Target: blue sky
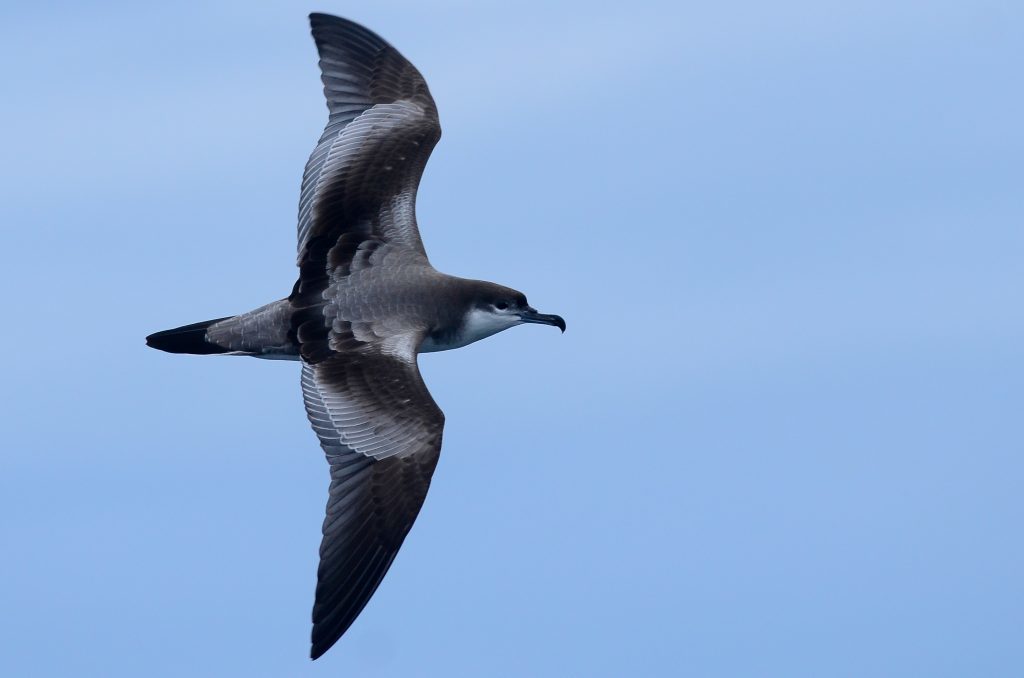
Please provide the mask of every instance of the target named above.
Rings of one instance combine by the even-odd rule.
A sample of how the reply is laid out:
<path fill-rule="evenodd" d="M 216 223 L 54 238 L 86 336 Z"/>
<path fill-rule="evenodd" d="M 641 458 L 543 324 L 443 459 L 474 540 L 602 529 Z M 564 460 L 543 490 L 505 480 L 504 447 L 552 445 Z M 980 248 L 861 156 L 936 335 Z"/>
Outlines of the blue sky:
<path fill-rule="evenodd" d="M 714 3 L 474 3 L 296 3 L 8 3 L 0 12 L 0 131 L 0 273 L 5 295 L 0 430 L 0 674 L 41 676 L 568 676 L 1016 676 L 1024 663 L 1024 545 L 1019 534 L 1024 512 L 1024 315 L 1024 93 L 1024 10 L 1014 2 Z M 288 294 L 294 279 L 294 225 L 300 170 L 326 118 L 305 13 L 326 10 L 363 22 L 392 42 L 425 73 L 445 127 L 420 189 L 419 219 L 431 260 L 440 270 L 517 286 L 541 310 L 565 315 L 569 332 L 522 327 L 459 351 L 423 356 L 422 372 L 447 417 L 444 451 L 424 510 L 382 587 L 342 642 L 315 664 L 305 657 L 328 472 L 303 412 L 296 364 L 167 355 L 144 348 L 151 331 L 243 311 Z"/>

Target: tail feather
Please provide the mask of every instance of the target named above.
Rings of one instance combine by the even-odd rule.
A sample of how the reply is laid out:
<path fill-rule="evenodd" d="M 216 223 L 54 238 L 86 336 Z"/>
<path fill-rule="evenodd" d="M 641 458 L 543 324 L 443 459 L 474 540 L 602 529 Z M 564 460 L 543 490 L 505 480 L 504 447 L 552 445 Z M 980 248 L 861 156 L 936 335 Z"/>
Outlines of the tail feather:
<path fill-rule="evenodd" d="M 207 328 L 214 324 L 232 317 L 228 317 L 205 321 L 159 332 L 149 335 L 146 339 L 147 346 L 172 353 L 208 355 L 226 353 L 232 350 L 207 340 Z"/>

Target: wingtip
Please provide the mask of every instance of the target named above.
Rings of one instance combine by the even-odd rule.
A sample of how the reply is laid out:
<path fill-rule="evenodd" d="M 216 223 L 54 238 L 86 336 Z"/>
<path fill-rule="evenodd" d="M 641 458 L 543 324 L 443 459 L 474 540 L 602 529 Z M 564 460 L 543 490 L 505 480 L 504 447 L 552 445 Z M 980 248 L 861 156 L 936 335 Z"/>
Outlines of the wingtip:
<path fill-rule="evenodd" d="M 319 12 L 313 12 L 308 15 L 309 24 L 312 31 L 316 31 L 333 21 L 336 21 L 340 18 L 333 15 Z"/>
<path fill-rule="evenodd" d="M 328 24 L 342 24 L 355 23 L 338 16 L 321 12 L 311 12 L 308 16 L 311 28 L 316 28 Z"/>
<path fill-rule="evenodd" d="M 324 655 L 334 644 L 334 642 L 329 643 L 312 643 L 310 650 L 310 657 L 311 661 L 315 661 Z"/>

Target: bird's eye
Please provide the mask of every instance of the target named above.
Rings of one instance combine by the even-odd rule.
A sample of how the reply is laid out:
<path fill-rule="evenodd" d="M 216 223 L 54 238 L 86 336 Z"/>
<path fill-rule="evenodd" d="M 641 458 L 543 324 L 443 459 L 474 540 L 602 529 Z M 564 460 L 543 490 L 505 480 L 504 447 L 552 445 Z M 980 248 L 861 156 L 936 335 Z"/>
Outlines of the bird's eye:
<path fill-rule="evenodd" d="M 504 301 L 499 301 L 494 304 L 494 305 L 497 310 L 503 311 L 508 309 L 508 303 Z"/>

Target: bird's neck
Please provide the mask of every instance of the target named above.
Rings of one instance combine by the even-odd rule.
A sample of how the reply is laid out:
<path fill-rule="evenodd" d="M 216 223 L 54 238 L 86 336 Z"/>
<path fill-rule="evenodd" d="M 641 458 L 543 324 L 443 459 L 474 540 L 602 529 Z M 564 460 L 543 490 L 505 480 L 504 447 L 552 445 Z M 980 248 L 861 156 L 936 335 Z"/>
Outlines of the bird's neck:
<path fill-rule="evenodd" d="M 453 322 L 439 324 L 425 337 L 420 347 L 420 352 L 433 352 L 460 348 L 495 334 L 518 324 L 517 318 L 499 317 L 482 309 L 469 307 L 460 314 L 456 315 Z"/>

